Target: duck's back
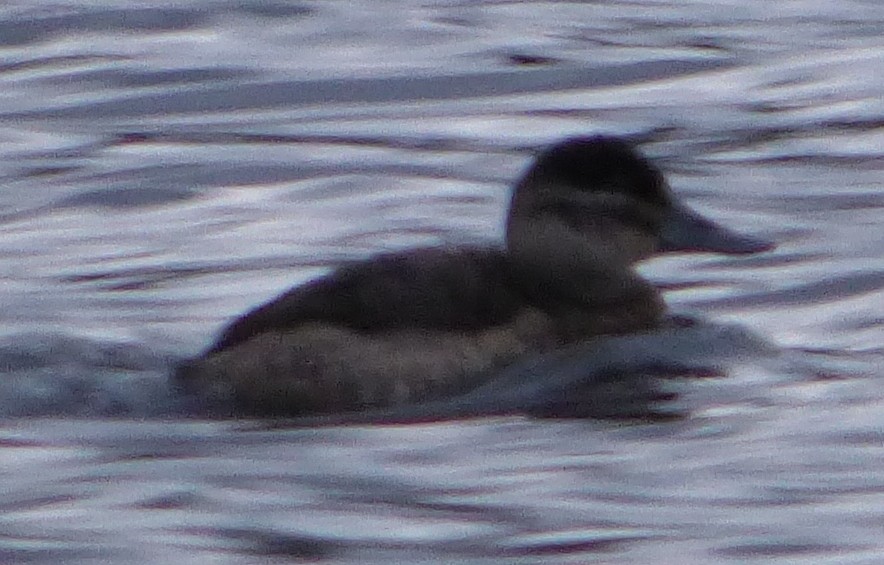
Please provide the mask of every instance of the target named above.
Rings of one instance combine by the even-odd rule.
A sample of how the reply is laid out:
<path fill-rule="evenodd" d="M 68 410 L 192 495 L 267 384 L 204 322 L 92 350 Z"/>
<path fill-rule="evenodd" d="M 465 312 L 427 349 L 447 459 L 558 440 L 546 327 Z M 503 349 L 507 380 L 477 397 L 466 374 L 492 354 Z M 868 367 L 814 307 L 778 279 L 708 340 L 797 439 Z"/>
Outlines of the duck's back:
<path fill-rule="evenodd" d="M 501 324 L 513 318 L 526 301 L 526 296 L 507 256 L 498 249 L 446 249 L 428 248 L 376 256 L 369 260 L 343 266 L 325 277 L 291 290 L 235 320 L 223 333 L 211 350 L 215 352 L 230 348 L 264 332 L 288 330 L 310 322 L 321 322 L 367 333 L 387 332 L 396 330 L 417 329 L 458 332 L 469 332 Z"/>

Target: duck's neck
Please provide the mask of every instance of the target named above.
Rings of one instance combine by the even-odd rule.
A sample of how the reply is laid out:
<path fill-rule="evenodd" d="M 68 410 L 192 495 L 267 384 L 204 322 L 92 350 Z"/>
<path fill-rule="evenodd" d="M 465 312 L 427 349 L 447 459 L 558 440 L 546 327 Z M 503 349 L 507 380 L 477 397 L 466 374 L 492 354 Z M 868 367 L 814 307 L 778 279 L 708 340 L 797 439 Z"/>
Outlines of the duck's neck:
<path fill-rule="evenodd" d="M 608 248 L 588 248 L 584 245 L 563 245 L 560 239 L 544 245 L 542 237 L 517 246 L 508 253 L 520 285 L 532 301 L 545 304 L 544 308 L 561 312 L 559 319 L 563 325 L 558 332 L 567 339 L 592 333 L 603 334 L 626 333 L 648 329 L 659 325 L 665 311 L 665 305 L 655 289 L 632 269 L 631 265 Z"/>

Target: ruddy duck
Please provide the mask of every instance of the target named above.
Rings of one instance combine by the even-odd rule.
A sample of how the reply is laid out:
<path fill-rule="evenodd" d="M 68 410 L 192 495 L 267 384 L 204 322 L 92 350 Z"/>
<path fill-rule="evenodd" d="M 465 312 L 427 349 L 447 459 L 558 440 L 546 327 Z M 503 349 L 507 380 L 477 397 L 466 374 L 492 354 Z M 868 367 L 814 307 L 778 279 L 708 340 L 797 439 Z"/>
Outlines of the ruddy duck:
<path fill-rule="evenodd" d="M 536 159 L 515 187 L 508 216 L 505 248 L 426 248 L 383 254 L 342 266 L 325 277 L 293 289 L 234 320 L 204 354 L 179 366 L 174 377 L 184 390 L 211 403 L 218 402 L 239 415 L 296 416 L 361 411 L 436 400 L 467 392 L 490 380 L 495 371 L 525 356 L 547 352 L 597 336 L 628 334 L 661 326 L 666 308 L 656 290 L 633 271 L 632 264 L 659 251 L 680 250 L 750 253 L 771 249 L 770 243 L 731 232 L 693 213 L 675 200 L 661 172 L 621 139 L 600 136 L 569 139 L 551 146 Z"/>

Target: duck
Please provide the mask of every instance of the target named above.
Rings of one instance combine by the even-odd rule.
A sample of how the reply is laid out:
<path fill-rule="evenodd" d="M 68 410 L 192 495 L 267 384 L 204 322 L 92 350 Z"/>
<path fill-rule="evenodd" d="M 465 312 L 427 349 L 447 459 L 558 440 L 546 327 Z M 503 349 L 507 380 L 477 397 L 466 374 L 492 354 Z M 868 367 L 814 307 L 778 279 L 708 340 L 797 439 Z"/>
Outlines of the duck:
<path fill-rule="evenodd" d="M 304 417 L 360 412 L 433 402 L 467 393 L 492 380 L 495 373 L 523 359 L 548 353 L 600 336 L 618 336 L 653 330 L 666 324 L 666 307 L 658 291 L 634 270 L 635 263 L 661 252 L 680 251 L 750 254 L 772 249 L 771 242 L 729 230 L 698 214 L 676 199 L 662 172 L 628 142 L 618 137 L 597 135 L 564 139 L 542 150 L 512 189 L 504 245 L 415 248 L 383 253 L 342 265 L 322 277 L 292 289 L 232 320 L 205 352 L 178 365 L 173 380 L 185 394 L 230 415 L 248 417 Z"/>

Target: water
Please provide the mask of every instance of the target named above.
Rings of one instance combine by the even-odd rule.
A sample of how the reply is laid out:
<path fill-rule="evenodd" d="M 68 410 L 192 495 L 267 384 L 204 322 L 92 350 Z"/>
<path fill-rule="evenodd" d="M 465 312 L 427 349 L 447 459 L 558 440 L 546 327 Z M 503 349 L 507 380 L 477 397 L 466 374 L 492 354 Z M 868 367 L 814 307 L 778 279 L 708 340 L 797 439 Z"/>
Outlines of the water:
<path fill-rule="evenodd" d="M 877 1 L 759 3 L 731 2 L 373 2 L 155 2 L 5 3 L 0 9 L 0 360 L 6 373 L 0 386 L 0 469 L 5 487 L 0 516 L 0 561 L 27 563 L 237 563 L 306 561 L 328 563 L 878 563 L 881 551 L 884 433 L 881 375 L 884 357 L 884 197 L 882 193 L 884 9 Z M 185 417 L 162 383 L 170 364 L 205 347 L 230 317 L 346 259 L 424 243 L 499 241 L 509 186 L 537 147 L 566 136 L 591 133 L 626 135 L 664 167 L 678 195 L 722 224 L 779 242 L 773 253 L 753 257 L 671 256 L 648 262 L 641 271 L 664 289 L 671 308 L 758 334 L 780 353 L 733 363 L 725 377 L 676 379 L 661 386 L 672 395 L 663 408 L 683 417 L 657 422 L 484 418 L 420 425 L 278 428 L 260 423 L 203 421 Z"/>

